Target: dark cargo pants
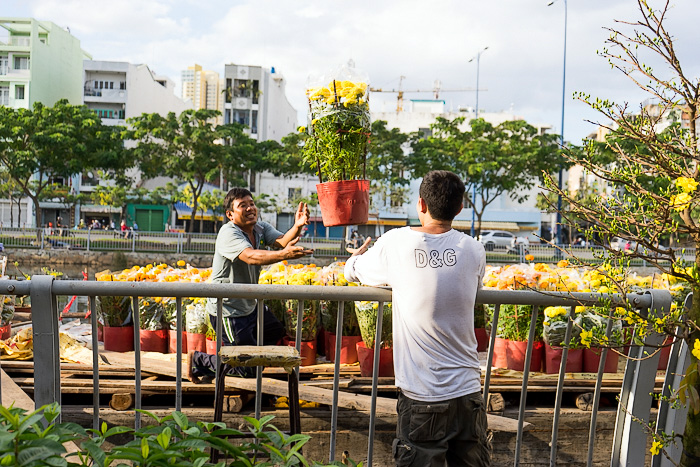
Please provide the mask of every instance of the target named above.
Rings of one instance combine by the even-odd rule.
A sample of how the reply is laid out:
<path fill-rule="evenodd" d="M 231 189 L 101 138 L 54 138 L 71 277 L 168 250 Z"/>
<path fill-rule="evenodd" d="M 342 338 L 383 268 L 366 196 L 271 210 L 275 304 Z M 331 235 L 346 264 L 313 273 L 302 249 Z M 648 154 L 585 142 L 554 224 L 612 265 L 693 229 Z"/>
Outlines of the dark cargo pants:
<path fill-rule="evenodd" d="M 491 466 L 491 446 L 490 437 L 487 432 L 487 420 L 484 401 L 481 393 L 475 393 L 442 402 L 431 403 L 415 401 L 400 393 L 397 404 L 398 419 L 397 436 L 393 443 L 393 453 L 397 467 L 413 466 L 420 467 L 448 467 L 467 466 L 472 467 Z"/>

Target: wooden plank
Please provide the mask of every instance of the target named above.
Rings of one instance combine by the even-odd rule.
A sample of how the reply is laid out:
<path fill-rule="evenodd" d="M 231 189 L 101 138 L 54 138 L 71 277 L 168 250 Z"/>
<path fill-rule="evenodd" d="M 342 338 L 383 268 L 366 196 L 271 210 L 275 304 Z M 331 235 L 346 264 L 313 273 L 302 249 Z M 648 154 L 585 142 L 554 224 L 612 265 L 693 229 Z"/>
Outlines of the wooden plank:
<path fill-rule="evenodd" d="M 33 412 L 35 409 L 35 402 L 7 375 L 3 369 L 0 369 L 0 384 L 2 387 L 2 398 L 1 402 L 3 406 L 8 407 L 13 404 L 17 407 L 21 408 L 29 412 Z M 79 450 L 78 446 L 72 442 L 63 443 L 68 455 Z"/>
<path fill-rule="evenodd" d="M 4 369 L 0 369 L 0 383 L 2 386 L 2 406 L 9 407 L 13 402 L 16 408 L 17 407 L 24 409 L 30 412 L 35 411 L 35 404 L 33 400 L 5 373 Z"/>
<path fill-rule="evenodd" d="M 299 383 L 299 399 L 316 402 L 332 406 L 333 396 L 332 390 L 309 386 Z M 361 395 L 338 392 L 338 406 L 356 410 L 369 411 L 371 407 L 371 397 Z M 509 418 L 488 414 L 489 428 L 496 431 L 513 432 L 517 431 L 518 421 Z M 288 396 L 288 387 L 286 382 L 269 378 L 263 378 L 262 393 L 284 396 Z M 377 397 L 376 402 L 376 414 L 396 414 L 396 399 Z M 256 392 L 256 379 L 250 378 L 239 378 L 227 377 L 227 385 Z M 524 422 L 524 430 L 528 430 L 531 424 Z"/>

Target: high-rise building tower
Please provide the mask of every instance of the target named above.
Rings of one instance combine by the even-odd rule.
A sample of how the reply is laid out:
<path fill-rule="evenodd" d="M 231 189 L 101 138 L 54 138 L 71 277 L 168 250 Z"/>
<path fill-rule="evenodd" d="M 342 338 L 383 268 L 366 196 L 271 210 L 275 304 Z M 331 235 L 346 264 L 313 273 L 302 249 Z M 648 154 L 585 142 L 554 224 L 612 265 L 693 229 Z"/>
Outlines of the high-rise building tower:
<path fill-rule="evenodd" d="M 182 83 L 182 96 L 183 100 L 192 100 L 192 107 L 195 109 L 206 109 L 217 110 L 223 114 L 224 106 L 223 84 L 219 74 L 215 71 L 203 70 L 200 65 L 196 64 L 182 71 L 181 77 Z M 219 116 L 216 123 L 220 124 L 223 123 L 223 116 Z"/>

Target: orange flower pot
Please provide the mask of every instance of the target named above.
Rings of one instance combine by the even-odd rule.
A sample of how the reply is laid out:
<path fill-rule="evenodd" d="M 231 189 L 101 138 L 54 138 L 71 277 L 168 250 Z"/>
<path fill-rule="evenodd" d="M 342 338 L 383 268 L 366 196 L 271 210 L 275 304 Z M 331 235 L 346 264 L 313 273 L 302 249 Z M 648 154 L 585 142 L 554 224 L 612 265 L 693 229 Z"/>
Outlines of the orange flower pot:
<path fill-rule="evenodd" d="M 524 371 L 526 353 L 528 345 L 528 341 L 509 341 L 507 343 L 507 349 L 506 353 L 507 359 L 507 368 L 517 371 Z M 544 350 L 544 343 L 540 341 L 537 341 L 533 343 L 532 355 L 530 365 L 530 372 L 537 372 L 541 371 L 542 365 L 542 358 Z"/>
<path fill-rule="evenodd" d="M 168 353 L 177 353 L 177 330 L 168 330 Z M 182 332 L 182 352 L 185 353 L 188 351 L 187 340 L 186 332 Z"/>
<path fill-rule="evenodd" d="M 104 349 L 112 351 L 123 352 L 134 351 L 134 327 L 130 326 L 116 327 L 104 326 L 103 329 L 104 345 Z"/>
<path fill-rule="evenodd" d="M 316 364 L 316 341 L 301 341 L 300 346 L 301 366 L 307 366 Z M 283 345 L 294 347 L 296 346 L 296 341 L 292 340 L 287 337 L 283 337 Z"/>
<path fill-rule="evenodd" d="M 507 344 L 508 340 L 496 336 L 494 343 L 494 347 L 492 368 L 507 368 Z"/>
<path fill-rule="evenodd" d="M 187 342 L 187 349 L 190 350 L 202 352 L 206 352 L 206 339 L 205 334 L 201 333 L 185 333 Z M 185 346 L 183 342 L 183 352 Z"/>
<path fill-rule="evenodd" d="M 545 372 L 549 374 L 559 374 L 563 351 L 563 347 L 552 347 L 545 343 Z M 583 367 L 583 349 L 569 349 L 567 357 L 566 369 L 564 370 L 568 373 L 575 372 L 581 372 Z"/>
<path fill-rule="evenodd" d="M 356 344 L 362 340 L 362 336 L 342 336 L 341 340 L 340 359 L 340 364 L 352 364 L 358 362 L 357 348 Z M 326 331 L 326 341 L 327 357 L 331 362 L 335 363 L 336 343 L 336 335 Z"/>
<path fill-rule="evenodd" d="M 207 354 L 214 355 L 216 355 L 216 341 L 214 340 L 206 339 L 206 345 L 205 349 Z"/>
<path fill-rule="evenodd" d="M 374 362 L 374 349 L 368 348 L 362 340 L 356 343 L 357 355 L 360 368 L 360 374 L 364 377 L 368 377 L 373 376 Z M 378 376 L 383 377 L 394 377 L 393 354 L 393 348 L 384 348 L 379 350 L 380 354 L 379 361 L 379 367 Z"/>
<path fill-rule="evenodd" d="M 321 183 L 316 185 L 319 202 L 324 226 L 328 227 L 333 226 L 355 225 L 367 223 L 369 208 L 369 180 L 344 180 Z"/>
<path fill-rule="evenodd" d="M 159 330 L 145 330 L 141 329 L 139 334 L 140 338 L 140 346 L 142 351 L 146 351 L 163 353 L 167 353 L 168 343 L 168 338 L 167 331 L 163 329 Z"/>
<path fill-rule="evenodd" d="M 590 373 L 597 373 L 598 371 L 602 349 L 596 348 L 585 348 L 583 354 L 583 371 Z M 613 352 L 612 350 L 608 350 L 606 360 L 604 367 L 604 373 L 617 373 L 618 361 L 619 357 L 617 353 Z"/>

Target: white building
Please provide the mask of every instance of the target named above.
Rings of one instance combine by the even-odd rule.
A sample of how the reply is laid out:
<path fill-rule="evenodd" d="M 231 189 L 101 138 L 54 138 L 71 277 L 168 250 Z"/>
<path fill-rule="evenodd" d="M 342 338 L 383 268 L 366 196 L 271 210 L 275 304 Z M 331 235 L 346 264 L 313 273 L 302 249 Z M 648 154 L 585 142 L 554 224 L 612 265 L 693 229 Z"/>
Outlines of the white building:
<path fill-rule="evenodd" d="M 191 107 L 192 101 L 184 101 L 174 93 L 175 89 L 174 82 L 167 77 L 157 74 L 144 64 L 132 64 L 127 62 L 84 60 L 83 99 L 86 106 L 97 113 L 106 125 L 126 125 L 126 120 L 144 113 L 157 113 L 164 116 L 171 112 L 178 114 Z M 76 206 L 75 219 L 84 219 L 86 223 L 95 218 L 104 223 L 116 219 L 121 210 L 113 207 L 88 204 Z M 73 185 L 78 192 L 87 193 L 92 192 L 98 184 L 102 183 L 96 173 L 87 172 L 74 178 Z M 157 179 L 141 180 L 139 172 L 133 168 L 130 174 L 135 180 L 136 185 L 151 189 L 163 184 L 165 180 Z M 127 141 L 124 145 L 131 146 L 132 142 Z M 127 219 L 129 226 L 134 221 Z"/>
<path fill-rule="evenodd" d="M 409 100 L 408 108 L 402 111 L 372 112 L 372 121 L 385 120 L 389 129 L 398 128 L 402 133 L 423 132 L 426 136 L 431 134 L 430 126 L 439 116 L 452 121 L 458 117 L 464 117 L 464 122 L 461 127 L 463 131 L 468 130 L 470 121 L 475 118 L 475 111 L 470 108 L 449 111 L 445 109 L 445 101 L 438 99 Z M 539 191 L 536 187 L 530 190 L 528 200 L 520 205 L 505 194 L 487 206 L 482 218 L 481 230 L 490 229 L 507 230 L 519 235 L 528 236 L 533 240 L 537 240 L 532 232 L 540 233 L 542 216 L 541 212 L 536 206 L 536 196 Z M 380 234 L 387 228 L 397 225 L 397 219 L 402 218 L 410 225 L 419 224 L 415 210 L 420 180 L 413 180 L 410 186 L 409 202 L 400 209 L 379 206 L 374 199 L 378 211 L 374 223 L 378 226 L 361 229 L 361 233 L 375 235 Z M 480 110 L 479 117 L 495 125 L 511 120 L 519 120 L 524 118 L 511 112 L 491 112 Z M 472 210 L 465 207 L 453 224 L 457 228 L 467 232 L 471 230 Z M 541 134 L 549 130 L 551 126 L 533 124 Z"/>

